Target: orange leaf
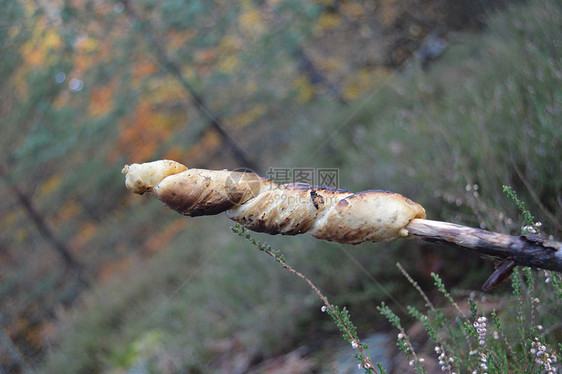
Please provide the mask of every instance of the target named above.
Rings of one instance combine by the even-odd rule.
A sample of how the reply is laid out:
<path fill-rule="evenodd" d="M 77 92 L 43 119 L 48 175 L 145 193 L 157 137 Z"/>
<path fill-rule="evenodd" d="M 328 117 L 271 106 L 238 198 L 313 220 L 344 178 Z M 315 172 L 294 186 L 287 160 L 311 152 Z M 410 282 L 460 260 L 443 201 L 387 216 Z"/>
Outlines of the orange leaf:
<path fill-rule="evenodd" d="M 110 84 L 102 87 L 94 87 L 90 96 L 90 100 L 88 110 L 88 114 L 93 117 L 102 116 L 110 112 L 113 108 L 113 95 L 116 89 L 116 84 L 111 82 Z"/>

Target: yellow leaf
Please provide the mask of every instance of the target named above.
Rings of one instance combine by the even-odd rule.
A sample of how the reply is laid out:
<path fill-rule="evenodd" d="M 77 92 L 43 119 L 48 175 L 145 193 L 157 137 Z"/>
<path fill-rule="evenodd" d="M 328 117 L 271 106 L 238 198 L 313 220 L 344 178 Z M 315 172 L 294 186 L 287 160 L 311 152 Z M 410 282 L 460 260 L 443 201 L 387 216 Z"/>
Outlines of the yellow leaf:
<path fill-rule="evenodd" d="M 25 229 L 21 228 L 16 231 L 16 240 L 19 242 L 23 242 L 27 237 L 27 233 Z"/>
<path fill-rule="evenodd" d="M 262 104 L 259 104 L 244 112 L 239 114 L 233 118 L 229 122 L 233 123 L 233 127 L 239 128 L 243 128 L 254 122 L 266 112 L 266 106 Z"/>
<path fill-rule="evenodd" d="M 91 52 L 96 50 L 98 46 L 98 41 L 95 39 L 88 36 L 84 37 L 86 38 L 81 38 L 76 45 L 77 49 L 86 52 Z"/>
<path fill-rule="evenodd" d="M 36 22 L 37 26 L 33 30 L 31 38 L 26 43 L 22 45 L 20 50 L 24 61 L 24 65 L 28 64 L 32 66 L 38 66 L 44 64 L 48 53 L 51 49 L 55 49 L 61 46 L 62 42 L 60 37 L 58 34 L 57 29 L 45 27 L 41 21 Z"/>
<path fill-rule="evenodd" d="M 219 70 L 224 73 L 229 73 L 233 71 L 238 66 L 239 62 L 238 56 L 234 55 L 228 55 L 221 59 L 221 60 L 218 65 Z"/>
<path fill-rule="evenodd" d="M 48 179 L 39 187 L 38 194 L 38 198 L 43 198 L 49 195 L 55 191 L 60 185 L 63 179 L 63 174 L 59 173 L 52 176 Z"/>
<path fill-rule="evenodd" d="M 314 89 L 309 80 L 304 76 L 298 76 L 292 83 L 292 88 L 297 90 L 298 100 L 301 102 L 305 103 L 311 100 L 314 94 Z"/>
<path fill-rule="evenodd" d="M 62 42 L 61 38 L 56 29 L 49 29 L 46 33 L 43 40 L 44 46 L 47 49 L 55 49 L 59 48 L 62 44 Z"/>
<path fill-rule="evenodd" d="M 242 46 L 242 40 L 237 36 L 235 34 L 229 33 L 224 36 L 221 40 L 218 47 L 216 48 L 222 53 L 228 53 L 235 52 L 240 50 Z"/>
<path fill-rule="evenodd" d="M 265 28 L 261 18 L 260 11 L 248 2 L 243 2 L 243 9 L 241 13 L 238 18 L 238 25 L 241 32 L 249 36 L 254 36 L 263 32 Z"/>
<path fill-rule="evenodd" d="M 76 201 L 69 201 L 64 204 L 58 212 L 56 217 L 54 218 L 53 223 L 54 225 L 58 226 L 78 216 L 81 212 L 82 208 L 80 204 Z"/>
<path fill-rule="evenodd" d="M 18 216 L 18 210 L 11 210 L 7 213 L 4 213 L 3 216 L 2 225 L 11 225 L 15 223 Z"/>
<path fill-rule="evenodd" d="M 342 95 L 346 100 L 353 100 L 359 97 L 374 88 L 376 84 L 381 82 L 389 73 L 384 69 L 367 69 L 365 68 L 360 70 L 354 78 L 350 80 L 346 86 Z"/>
<path fill-rule="evenodd" d="M 331 13 L 323 13 L 318 20 L 315 26 L 315 30 L 318 35 L 320 35 L 327 31 L 337 28 L 341 24 L 341 19 L 339 15 Z"/>

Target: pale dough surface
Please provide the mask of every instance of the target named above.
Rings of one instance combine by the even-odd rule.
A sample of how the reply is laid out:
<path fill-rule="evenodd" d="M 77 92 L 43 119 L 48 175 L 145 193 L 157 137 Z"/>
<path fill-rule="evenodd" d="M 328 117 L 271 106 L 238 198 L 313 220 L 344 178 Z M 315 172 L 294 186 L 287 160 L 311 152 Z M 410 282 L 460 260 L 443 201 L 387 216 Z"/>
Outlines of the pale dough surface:
<path fill-rule="evenodd" d="M 294 235 L 307 232 L 317 238 L 341 243 L 356 244 L 367 241 L 391 241 L 407 234 L 405 227 L 413 218 L 426 218 L 424 207 L 397 193 L 373 190 L 354 193 L 344 190 L 299 184 L 278 185 L 253 173 L 242 173 L 223 170 L 190 169 L 179 163 L 167 159 L 141 164 L 125 165 L 123 172 L 126 176 L 126 188 L 138 194 L 150 192 L 172 209 L 182 214 L 191 216 L 210 215 L 226 212 L 229 218 L 252 230 L 272 234 Z"/>

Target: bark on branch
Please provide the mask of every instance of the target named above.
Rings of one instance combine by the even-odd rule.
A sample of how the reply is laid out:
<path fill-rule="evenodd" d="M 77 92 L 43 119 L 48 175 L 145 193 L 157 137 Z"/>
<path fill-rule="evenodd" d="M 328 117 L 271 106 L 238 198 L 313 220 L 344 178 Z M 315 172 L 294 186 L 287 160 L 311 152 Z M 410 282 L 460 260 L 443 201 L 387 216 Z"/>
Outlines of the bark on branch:
<path fill-rule="evenodd" d="M 546 239 L 538 235 L 532 235 L 512 236 L 450 223 L 421 219 L 413 219 L 405 228 L 408 232 L 408 237 L 415 238 L 430 242 L 443 244 L 476 252 L 486 256 L 490 256 L 502 260 L 496 270 L 484 285 L 483 290 L 488 291 L 497 286 L 510 275 L 514 267 L 518 265 L 562 272 L 562 243 Z"/>

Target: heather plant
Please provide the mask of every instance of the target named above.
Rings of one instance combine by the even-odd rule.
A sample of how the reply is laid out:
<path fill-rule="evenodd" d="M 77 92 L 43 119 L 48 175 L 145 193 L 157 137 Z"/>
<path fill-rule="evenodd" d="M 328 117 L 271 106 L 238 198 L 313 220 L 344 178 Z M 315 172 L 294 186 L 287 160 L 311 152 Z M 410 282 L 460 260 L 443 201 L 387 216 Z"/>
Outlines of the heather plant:
<path fill-rule="evenodd" d="M 385 371 L 380 364 L 374 365 L 371 359 L 368 346 L 360 341 L 356 327 L 351 320 L 350 311 L 345 307 L 341 308 L 329 302 L 327 298 L 311 280 L 288 264 L 285 258 L 278 250 L 274 249 L 268 244 L 258 241 L 252 237 L 246 229 L 238 224 L 236 224 L 231 228 L 234 233 L 248 240 L 261 251 L 272 257 L 287 270 L 305 281 L 321 299 L 324 304 L 321 309 L 331 317 L 337 327 L 341 332 L 344 340 L 351 344 L 352 348 L 358 351 L 354 356 L 359 362 L 358 367 L 368 373 L 384 373 Z"/>
<path fill-rule="evenodd" d="M 558 361 L 562 353 L 562 344 L 558 343 L 560 339 L 560 325 L 557 315 L 562 302 L 562 277 L 556 272 L 533 270 L 529 268 L 515 269 L 512 279 L 512 296 L 499 297 L 504 306 L 514 304 L 515 308 L 504 307 L 498 310 L 494 308 L 490 311 L 472 295 L 467 300 L 469 312 L 462 310 L 457 301 L 446 288 L 439 274 L 431 273 L 436 288 L 455 312 L 448 315 L 444 312 L 444 307 L 436 307 L 418 284 L 398 262 L 398 268 L 415 289 L 419 292 L 425 302 L 427 310 L 423 313 L 412 306 L 408 306 L 408 312 L 413 319 L 421 322 L 433 346 L 441 371 L 449 373 L 556 373 L 560 367 Z M 406 356 L 410 364 L 417 373 L 426 373 L 422 359 L 416 353 L 406 330 L 402 325 L 401 319 L 383 302 L 378 309 L 398 331 L 397 346 Z M 521 211 L 526 223 L 521 229 L 523 234 L 536 234 L 539 225 L 511 187 L 504 186 L 504 191 L 515 203 Z"/>
<path fill-rule="evenodd" d="M 411 306 L 407 307 L 410 316 L 422 323 L 432 344 L 436 359 L 442 371 L 449 373 L 556 373 L 559 368 L 558 360 L 561 356 L 561 345 L 556 343 L 560 337 L 558 321 L 552 319 L 562 300 L 560 296 L 560 275 L 556 273 L 541 274 L 528 268 L 515 270 L 512 281 L 513 295 L 505 300 L 504 306 L 511 302 L 517 307 L 487 312 L 483 305 L 473 297 L 468 298 L 469 315 L 462 310 L 445 287 L 439 275 L 432 273 L 435 286 L 454 308 L 458 312 L 452 316 L 445 314 L 444 307 L 437 307 L 428 301 L 427 296 L 398 263 L 398 266 L 426 301 L 427 310 L 422 312 Z M 399 317 L 383 302 L 378 309 L 399 332 L 397 336 L 397 346 L 406 356 L 411 367 L 418 373 L 426 373 L 423 360 L 415 350 L 410 338 Z M 541 280 L 547 287 L 539 292 L 536 288 L 537 280 Z M 540 321 L 549 319 L 550 327 Z"/>

